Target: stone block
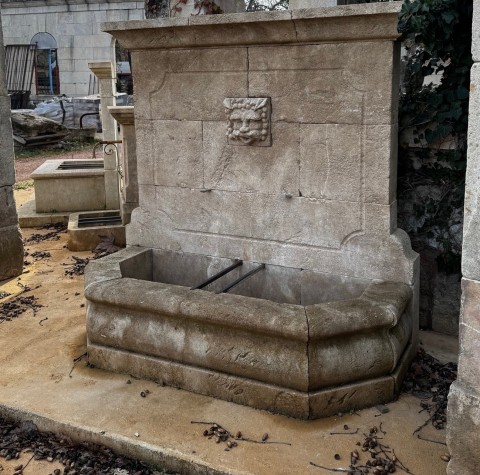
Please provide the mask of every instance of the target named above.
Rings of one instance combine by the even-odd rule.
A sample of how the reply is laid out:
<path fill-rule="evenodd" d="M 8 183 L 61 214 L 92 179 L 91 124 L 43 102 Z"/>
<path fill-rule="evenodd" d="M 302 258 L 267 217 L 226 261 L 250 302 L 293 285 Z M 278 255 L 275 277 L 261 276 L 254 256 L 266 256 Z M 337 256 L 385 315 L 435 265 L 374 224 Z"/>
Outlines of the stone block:
<path fill-rule="evenodd" d="M 460 322 L 470 327 L 479 332 L 480 332 L 480 282 L 463 278 L 462 281 L 462 288 L 461 311 Z"/>
<path fill-rule="evenodd" d="M 300 9 L 313 8 L 330 7 L 337 6 L 337 0 L 289 0 L 289 10 Z"/>
<path fill-rule="evenodd" d="M 17 224 L 0 228 L 0 281 L 12 277 L 16 276 L 22 273 L 23 267 L 24 253 L 22 240 L 19 228 Z"/>
<path fill-rule="evenodd" d="M 10 114 L 10 98 L 7 96 L 0 96 L 0 116 L 3 117 L 2 126 L 0 129 L 0 187 L 10 186 L 15 183 L 14 152 L 13 147 L 13 141 Z M 1 73 L 0 77 L 4 75 Z"/>
<path fill-rule="evenodd" d="M 6 73 L 4 69 L 5 61 L 5 49 L 3 46 L 3 41 L 4 35 L 2 26 L 2 22 L 0 20 L 0 37 L 2 40 L 0 43 L 1 47 L 0 50 L 0 65 L 2 66 L 0 70 L 0 96 L 7 96 L 6 77 Z M 3 109 L 2 111 L 1 110 L 3 116 Z M 0 161 L 1 164 L 1 158 Z M 1 173 L 0 176 L 1 178 Z"/>
<path fill-rule="evenodd" d="M 480 361 L 480 332 L 461 322 L 459 335 L 460 341 L 460 347 L 458 367 L 458 382 L 464 386 L 473 390 L 480 394 L 480 374 L 478 361 Z"/>
<path fill-rule="evenodd" d="M 203 163 L 205 180 L 204 187 L 209 189 L 244 192 L 254 192 L 264 194 L 277 194 L 281 195 L 287 193 L 298 196 L 299 188 L 299 149 L 298 145 L 299 137 L 299 129 L 297 124 L 275 123 L 272 129 L 272 146 L 267 148 L 251 146 L 240 147 L 228 144 L 226 136 L 227 121 L 220 122 L 203 122 Z"/>
<path fill-rule="evenodd" d="M 63 211 L 79 211 L 100 210 L 105 209 L 105 192 L 104 169 L 92 170 L 62 170 L 58 168 L 64 160 L 48 160 L 35 170 L 31 175 L 35 182 L 35 192 L 36 212 L 43 212 L 45 213 Z"/>
<path fill-rule="evenodd" d="M 202 144 L 202 123 L 198 121 L 153 121 L 152 128 L 152 134 L 149 139 L 152 143 L 146 146 L 156 151 L 153 165 L 154 183 L 158 185 L 195 188 L 203 188 L 203 167 Z M 143 155 L 145 151 L 140 150 L 138 154 Z M 138 148 L 142 149 L 143 145 L 138 144 Z M 225 141 L 225 134 L 221 137 Z"/>
<path fill-rule="evenodd" d="M 219 256 L 227 256 L 288 267 L 296 267 L 321 272 L 332 273 L 359 278 L 387 280 L 414 283 L 418 264 L 418 255 L 411 250 L 408 234 L 398 229 L 387 238 L 373 237 L 354 232 L 348 235 L 343 243 L 342 250 L 314 246 L 302 245 L 296 243 L 247 238 L 240 235 L 230 235 L 217 232 L 230 228 L 234 230 L 237 225 L 244 234 L 246 228 L 241 226 L 232 219 L 237 215 L 239 222 L 248 223 L 243 213 L 250 217 L 265 212 L 265 207 L 258 203 L 257 211 L 244 203 L 246 199 L 252 200 L 251 194 L 235 194 L 231 192 L 230 204 L 238 202 L 228 223 L 223 216 L 229 216 L 222 204 L 223 197 L 212 198 L 210 202 L 203 200 L 201 214 L 209 219 L 207 224 L 201 224 L 202 216 L 197 214 L 191 218 L 193 211 L 189 206 L 190 214 L 182 219 L 189 223 L 196 219 L 206 231 L 194 232 L 184 229 L 175 231 L 175 215 L 179 216 L 179 200 L 186 199 L 192 203 L 192 198 L 187 195 L 183 197 L 172 189 L 170 195 L 163 189 L 158 197 L 168 197 L 168 203 L 156 211 L 154 203 L 147 207 L 144 187 L 140 187 L 140 198 L 141 208 L 137 208 L 132 214 L 132 223 L 127 229 L 127 243 L 133 245 Z M 277 222 L 282 219 L 281 210 L 269 207 L 268 211 L 273 225 L 278 227 Z M 163 209 L 167 205 L 167 214 L 173 200 L 177 202 L 177 208 L 173 215 L 167 215 Z M 201 193 L 197 190 L 187 190 L 183 189 L 182 193 L 209 195 L 219 192 Z M 314 230 L 298 230 L 298 237 Z M 329 238 L 324 232 L 323 236 L 315 237 L 316 241 Z M 350 203 L 345 203 L 345 208 L 352 212 Z M 316 225 L 321 226 L 323 221 L 316 219 Z M 301 228 L 301 224 L 296 221 L 295 226 Z M 302 217 L 303 209 L 297 214 Z M 205 204 L 210 203 L 206 211 Z"/>
<path fill-rule="evenodd" d="M 269 96 L 273 98 L 272 103 L 272 122 L 281 121 L 303 123 L 327 123 L 348 124 L 361 123 L 363 111 L 362 104 L 362 95 L 350 86 L 341 70 L 325 70 L 320 74 L 315 70 L 274 70 L 270 71 L 250 71 L 248 87 L 249 95 L 261 97 Z"/>
<path fill-rule="evenodd" d="M 10 186 L 2 186 L 0 189 L 0 225 L 3 227 L 9 227 L 18 224 L 16 207 L 12 187 Z"/>
<path fill-rule="evenodd" d="M 476 120 L 469 121 L 468 140 L 468 153 L 466 177 L 463 237 L 462 258 L 462 273 L 465 278 L 480 281 L 480 254 L 478 251 L 478 243 L 480 239 L 480 184 L 478 178 L 480 174 L 480 121 Z M 478 117 L 480 114 L 480 63 L 475 63 L 471 70 L 471 80 L 469 106 L 469 112 L 471 117 Z"/>
<path fill-rule="evenodd" d="M 472 390 L 466 386 L 458 382 L 454 382 L 451 386 L 448 398 L 448 408 L 447 443 L 449 451 L 452 457 L 447 469 L 447 475 L 478 475 L 478 449 L 480 446 L 480 394 Z M 478 359 L 476 364 L 478 368 Z"/>
<path fill-rule="evenodd" d="M 314 124 L 301 124 L 300 129 L 300 191 L 303 196 L 308 197 L 331 200 L 354 201 L 360 201 L 362 197 L 363 170 L 367 160 L 362 153 L 362 126 L 358 125 Z"/>
<path fill-rule="evenodd" d="M 318 395 L 312 395 L 310 399 L 310 418 L 317 418 L 333 416 L 354 409 L 360 409 L 364 407 L 385 403 L 391 401 L 394 395 L 394 387 L 393 378 L 387 376 L 366 382 L 361 382 L 330 389 L 319 392 Z"/>
<path fill-rule="evenodd" d="M 478 4 L 474 2 L 473 9 L 474 9 L 472 29 L 472 51 L 473 59 L 477 64 L 480 60 L 480 13 Z"/>
<path fill-rule="evenodd" d="M 200 244 L 199 235 L 209 236 L 214 243 L 222 236 L 240 239 L 245 238 L 261 241 L 268 241 L 274 245 L 278 242 L 293 245 L 300 245 L 338 250 L 346 238 L 361 229 L 362 223 L 361 205 L 357 203 L 315 200 L 297 197 L 287 198 L 283 195 L 272 195 L 236 192 L 211 191 L 203 193 L 198 189 L 192 189 L 158 186 L 156 190 L 156 200 L 150 206 L 164 216 L 161 224 L 150 225 L 152 232 L 167 235 L 184 242 L 188 241 L 195 247 Z M 192 252 L 203 254 L 201 246 Z M 341 214 L 342 220 L 336 219 Z"/>
<path fill-rule="evenodd" d="M 326 302 L 332 302 L 340 300 L 346 300 L 359 297 L 370 283 L 372 281 L 365 279 L 357 279 L 345 276 L 315 272 L 303 270 L 301 274 L 301 287 L 302 291 L 301 300 L 302 305 L 309 305 Z"/>
<path fill-rule="evenodd" d="M 68 222 L 68 241 L 67 246 L 70 251 L 93 251 L 100 242 L 102 236 L 113 236 L 115 246 L 125 247 L 125 226 L 121 225 L 116 225 L 79 227 L 79 216 L 95 217 L 96 216 L 100 217 L 118 212 L 103 211 L 94 213 L 71 213 Z"/>
<path fill-rule="evenodd" d="M 137 118 L 143 118 L 186 120 L 225 120 L 225 115 L 223 102 L 226 97 L 247 97 L 247 48 L 222 49 L 217 48 L 194 51 L 175 50 L 171 51 L 132 51 L 133 72 L 136 90 L 145 91 L 141 95 L 137 94 L 135 100 Z M 142 74 L 136 75 L 136 64 L 142 64 L 141 68 Z M 214 83 L 216 87 L 207 87 Z"/>
<path fill-rule="evenodd" d="M 398 127 L 387 125 L 365 126 L 364 147 L 364 157 L 363 161 L 364 169 L 364 201 L 367 203 L 373 203 L 387 205 L 392 203 L 396 198 L 397 167 Z"/>

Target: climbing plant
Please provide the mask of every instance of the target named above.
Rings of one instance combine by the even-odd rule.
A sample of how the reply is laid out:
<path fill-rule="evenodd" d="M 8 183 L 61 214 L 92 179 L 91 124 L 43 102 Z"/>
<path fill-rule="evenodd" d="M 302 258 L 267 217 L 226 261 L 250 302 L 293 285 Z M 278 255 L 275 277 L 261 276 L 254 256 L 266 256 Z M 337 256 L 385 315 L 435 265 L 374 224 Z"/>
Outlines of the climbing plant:
<path fill-rule="evenodd" d="M 448 272 L 460 272 L 461 241 L 463 216 L 464 185 L 466 162 L 470 69 L 472 65 L 471 48 L 472 0 L 404 0 L 399 22 L 399 30 L 403 35 L 403 42 L 406 52 L 405 67 L 399 113 L 400 131 L 399 170 L 399 191 L 400 225 L 408 230 L 414 239 L 439 251 L 437 262 L 440 268 Z"/>

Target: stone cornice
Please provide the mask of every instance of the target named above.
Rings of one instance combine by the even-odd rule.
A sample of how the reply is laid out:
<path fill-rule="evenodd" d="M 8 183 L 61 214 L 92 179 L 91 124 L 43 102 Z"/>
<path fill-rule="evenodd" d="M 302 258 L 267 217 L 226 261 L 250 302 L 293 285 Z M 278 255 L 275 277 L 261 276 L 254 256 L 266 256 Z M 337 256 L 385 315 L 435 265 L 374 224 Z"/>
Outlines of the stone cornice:
<path fill-rule="evenodd" d="M 47 6 L 70 5 L 84 5 L 93 4 L 116 3 L 132 3 L 128 0 L 109 0 L 106 3 L 105 0 L 1 0 L 0 4 L 2 9 L 31 7 Z"/>
<path fill-rule="evenodd" d="M 102 24 L 102 30 L 111 34 L 130 50 L 196 47 L 266 45 L 271 44 L 302 44 L 314 42 L 386 40 L 395 40 L 400 36 L 397 30 L 398 15 L 401 7 L 401 2 L 388 2 L 337 7 L 275 12 L 244 13 L 221 15 L 195 16 L 184 18 L 162 19 L 120 22 L 111 22 Z"/>

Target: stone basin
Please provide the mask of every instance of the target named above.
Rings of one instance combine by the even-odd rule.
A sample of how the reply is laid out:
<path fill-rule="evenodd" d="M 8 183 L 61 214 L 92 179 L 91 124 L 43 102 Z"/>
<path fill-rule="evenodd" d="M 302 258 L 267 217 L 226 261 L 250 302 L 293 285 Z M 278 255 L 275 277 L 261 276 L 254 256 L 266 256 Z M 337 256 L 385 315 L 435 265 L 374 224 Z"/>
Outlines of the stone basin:
<path fill-rule="evenodd" d="M 403 375 L 412 357 L 412 288 L 404 283 L 341 279 L 328 285 L 321 273 L 270 265 L 229 293 L 215 294 L 221 287 L 258 264 L 247 262 L 205 290 L 189 290 L 210 276 L 232 264 L 233 259 L 220 258 L 137 247 L 131 247 L 89 265 L 86 276 L 88 360 L 96 366 L 269 411 L 300 418 L 317 418 L 389 401 L 399 389 Z"/>

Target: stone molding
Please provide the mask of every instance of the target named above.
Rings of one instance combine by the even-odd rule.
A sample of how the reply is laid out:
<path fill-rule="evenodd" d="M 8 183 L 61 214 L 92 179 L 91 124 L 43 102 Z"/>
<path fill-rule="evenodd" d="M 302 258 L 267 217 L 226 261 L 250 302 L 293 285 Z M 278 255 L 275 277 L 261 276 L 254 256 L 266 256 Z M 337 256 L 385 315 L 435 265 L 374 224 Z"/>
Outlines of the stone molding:
<path fill-rule="evenodd" d="M 113 69 L 113 66 L 111 62 L 93 62 L 88 64 L 88 66 L 92 72 L 94 74 L 100 79 L 115 79 L 116 77 L 115 73 Z"/>
<path fill-rule="evenodd" d="M 108 22 L 102 24 L 102 31 L 110 33 L 128 49 L 132 51 L 148 49 L 223 46 L 283 44 L 300 44 L 312 42 L 374 40 L 394 40 L 400 37 L 396 27 L 396 21 L 391 21 L 399 15 L 401 6 L 400 2 L 388 2 L 346 6 L 321 9 L 315 9 L 284 11 L 195 16 L 184 18 L 143 20 L 123 22 Z"/>

